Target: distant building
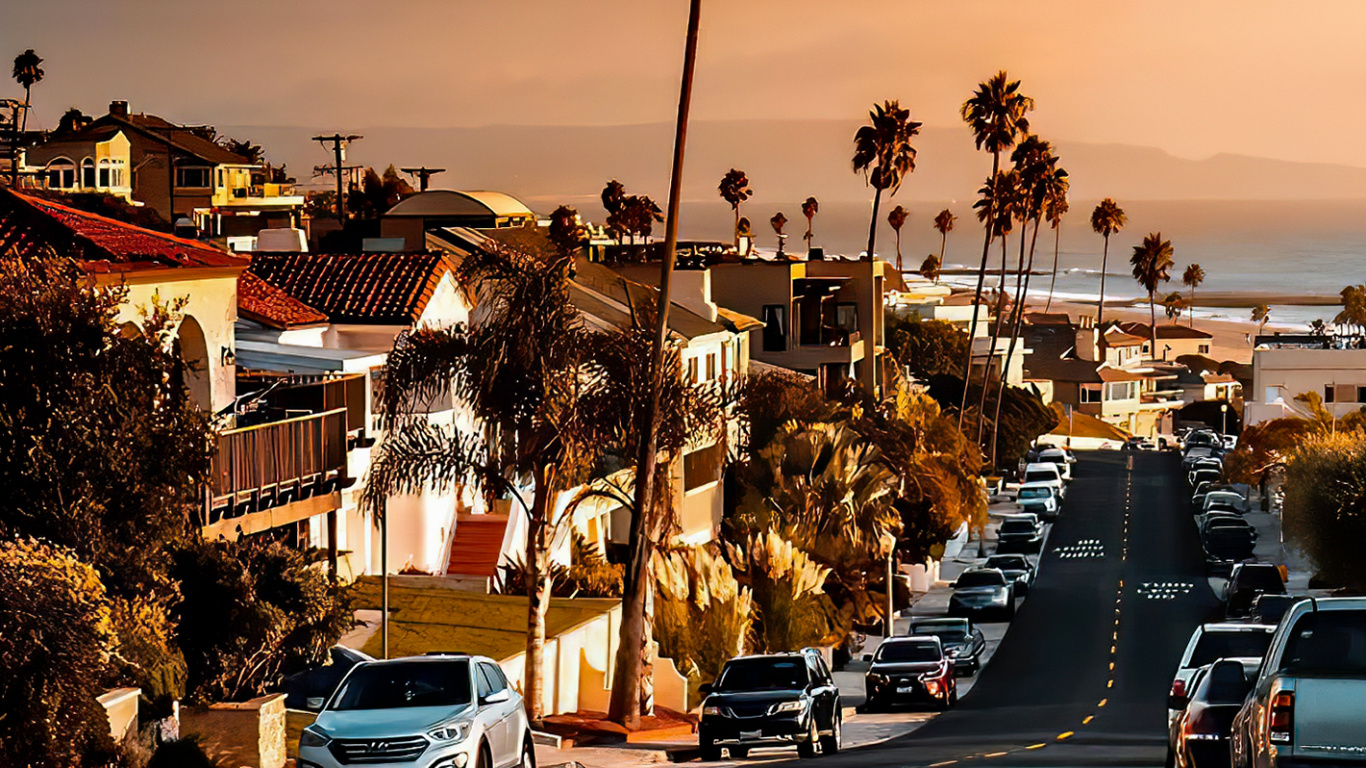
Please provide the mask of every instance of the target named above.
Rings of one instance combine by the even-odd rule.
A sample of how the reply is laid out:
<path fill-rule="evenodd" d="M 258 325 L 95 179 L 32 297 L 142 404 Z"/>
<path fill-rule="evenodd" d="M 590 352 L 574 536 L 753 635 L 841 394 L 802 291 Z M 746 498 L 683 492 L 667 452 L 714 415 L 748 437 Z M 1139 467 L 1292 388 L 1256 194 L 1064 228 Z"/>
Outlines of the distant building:
<path fill-rule="evenodd" d="M 1275 418 L 1302 416 L 1307 414 L 1293 399 L 1304 393 L 1316 393 L 1322 397 L 1325 407 L 1337 417 L 1366 407 L 1366 348 L 1362 348 L 1358 339 L 1351 338 L 1330 340 L 1318 336 L 1277 335 L 1257 337 L 1253 353 L 1253 377 L 1252 398 L 1246 404 L 1245 423 L 1253 424 Z"/>
<path fill-rule="evenodd" d="M 409 196 L 382 214 L 380 226 L 381 236 L 387 238 L 403 238 L 405 250 L 419 250 L 426 247 L 426 231 L 445 228 L 466 228 L 478 230 L 488 230 L 535 226 L 538 218 L 525 204 L 513 197 L 500 192 L 482 191 L 432 190 Z"/>
<path fill-rule="evenodd" d="M 1151 325 L 1139 322 L 1122 322 L 1115 324 L 1124 333 L 1142 340 L 1141 350 L 1145 356 L 1165 360 L 1174 360 L 1185 355 L 1200 355 L 1207 356 L 1211 354 L 1213 335 L 1192 327 L 1175 324 L 1159 324 L 1157 328 L 1158 351 L 1155 356 L 1151 349 Z"/>

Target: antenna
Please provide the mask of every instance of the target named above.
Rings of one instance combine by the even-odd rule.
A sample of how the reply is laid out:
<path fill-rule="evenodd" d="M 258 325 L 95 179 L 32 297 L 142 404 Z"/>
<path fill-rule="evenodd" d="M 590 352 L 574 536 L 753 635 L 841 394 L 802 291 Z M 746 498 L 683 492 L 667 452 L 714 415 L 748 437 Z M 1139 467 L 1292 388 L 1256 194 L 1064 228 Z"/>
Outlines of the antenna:
<path fill-rule="evenodd" d="M 339 225 L 344 226 L 345 222 L 344 205 L 343 174 L 346 169 L 344 165 L 346 147 L 351 143 L 364 137 L 357 135 L 348 135 L 344 136 L 338 133 L 330 135 L 313 136 L 311 140 L 318 141 L 325 150 L 330 142 L 335 160 L 336 182 L 337 186 L 336 213 Z M 315 167 L 315 173 L 320 169 Z"/>
<path fill-rule="evenodd" d="M 432 176 L 447 171 L 443 168 L 428 168 L 426 166 L 413 168 L 407 167 L 399 169 L 405 173 L 415 177 L 419 180 L 419 191 L 424 192 L 428 190 L 429 181 Z"/>

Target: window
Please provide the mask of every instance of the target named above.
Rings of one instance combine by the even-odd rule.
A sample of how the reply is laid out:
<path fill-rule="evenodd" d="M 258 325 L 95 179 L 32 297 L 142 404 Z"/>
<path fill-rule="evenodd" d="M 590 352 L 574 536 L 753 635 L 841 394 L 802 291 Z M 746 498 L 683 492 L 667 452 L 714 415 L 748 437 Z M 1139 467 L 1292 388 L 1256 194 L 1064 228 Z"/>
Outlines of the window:
<path fill-rule="evenodd" d="M 836 307 L 836 325 L 840 328 L 851 334 L 859 331 L 858 312 L 858 308 L 856 303 L 848 302 L 839 302 Z"/>
<path fill-rule="evenodd" d="M 1325 404 L 1335 402 L 1335 386 L 1330 384 L 1325 386 L 1323 400 Z"/>
<path fill-rule="evenodd" d="M 706 381 L 713 381 L 717 376 L 717 355 L 714 353 L 709 353 L 706 358 Z"/>
<path fill-rule="evenodd" d="M 1101 403 L 1101 389 L 1099 385 L 1082 385 L 1080 393 L 1080 399 L 1082 404 L 1091 403 Z"/>
<path fill-rule="evenodd" d="M 1132 399 L 1134 395 L 1134 382 L 1117 382 L 1108 384 L 1105 399 L 1113 401 L 1114 400 Z"/>
<path fill-rule="evenodd" d="M 1201 354 L 1209 354 L 1211 349 L 1211 344 L 1200 344 L 1197 351 Z"/>
<path fill-rule="evenodd" d="M 98 186 L 102 188 L 107 188 L 111 186 L 110 163 L 109 159 L 101 159 L 99 162 L 99 177 Z"/>
<path fill-rule="evenodd" d="M 778 352 L 786 350 L 786 307 L 779 305 L 764 305 L 762 309 L 762 319 L 765 325 L 763 335 L 763 350 Z"/>
<path fill-rule="evenodd" d="M 187 188 L 209 188 L 211 179 L 211 169 L 207 167 L 178 167 L 176 171 L 176 186 Z"/>
<path fill-rule="evenodd" d="M 694 357 L 687 360 L 687 381 L 690 383 L 697 383 L 699 374 L 699 365 L 698 358 Z"/>
<path fill-rule="evenodd" d="M 224 169 L 218 169 L 217 174 L 217 186 L 221 188 L 225 186 L 224 175 Z"/>
<path fill-rule="evenodd" d="M 63 159 L 52 162 L 47 168 L 47 183 L 50 188 L 63 189 L 70 189 L 76 187 L 76 167 L 71 161 Z"/>
<path fill-rule="evenodd" d="M 491 691 L 495 693 L 505 690 L 509 685 L 499 666 L 492 664 L 481 662 L 479 666 L 482 672 L 486 674 L 489 682 Z"/>
<path fill-rule="evenodd" d="M 723 454 L 722 448 L 718 443 L 684 455 L 684 490 L 689 491 L 720 480 Z"/>
<path fill-rule="evenodd" d="M 92 158 L 87 157 L 82 162 L 82 180 L 81 185 L 86 188 L 94 188 L 96 179 L 94 162 Z"/>

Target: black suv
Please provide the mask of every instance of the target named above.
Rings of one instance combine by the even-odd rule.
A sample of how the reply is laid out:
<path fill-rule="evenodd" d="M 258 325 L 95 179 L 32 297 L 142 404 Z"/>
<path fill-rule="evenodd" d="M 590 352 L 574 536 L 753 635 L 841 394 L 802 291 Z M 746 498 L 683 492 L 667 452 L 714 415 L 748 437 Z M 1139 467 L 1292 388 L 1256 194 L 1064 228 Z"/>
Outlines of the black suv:
<path fill-rule="evenodd" d="M 796 653 L 736 657 L 727 662 L 715 682 L 701 686 L 704 698 L 698 736 L 702 759 L 708 761 L 720 760 L 722 747 L 727 748 L 732 758 L 744 758 L 751 748 L 795 744 L 801 758 L 815 757 L 818 743 L 823 754 L 830 755 L 839 751 L 842 737 L 842 715 L 839 691 L 820 653 L 812 648 Z"/>

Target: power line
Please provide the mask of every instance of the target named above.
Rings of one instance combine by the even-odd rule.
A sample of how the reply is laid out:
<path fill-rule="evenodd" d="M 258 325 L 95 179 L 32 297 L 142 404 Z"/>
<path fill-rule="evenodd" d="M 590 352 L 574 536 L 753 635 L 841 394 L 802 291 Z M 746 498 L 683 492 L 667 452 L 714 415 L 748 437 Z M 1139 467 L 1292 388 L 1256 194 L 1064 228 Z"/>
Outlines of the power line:
<path fill-rule="evenodd" d="M 346 148 L 350 143 L 363 138 L 359 135 L 342 135 L 338 133 L 330 135 L 321 135 L 312 137 L 312 140 L 317 141 L 326 149 L 329 142 L 334 153 L 337 185 L 336 213 L 339 226 L 345 226 L 343 179 L 343 174 L 346 169 L 344 165 Z"/>

